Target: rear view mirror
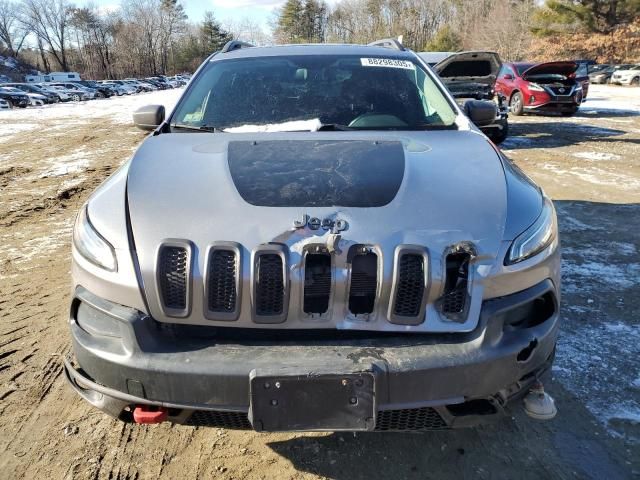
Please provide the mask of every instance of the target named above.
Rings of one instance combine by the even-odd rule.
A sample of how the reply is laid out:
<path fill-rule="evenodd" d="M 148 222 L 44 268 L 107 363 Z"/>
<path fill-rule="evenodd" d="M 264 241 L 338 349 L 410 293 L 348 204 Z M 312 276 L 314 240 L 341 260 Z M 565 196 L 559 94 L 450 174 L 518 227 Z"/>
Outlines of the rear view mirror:
<path fill-rule="evenodd" d="M 465 113 L 477 127 L 487 126 L 491 124 L 495 121 L 497 114 L 497 105 L 492 101 L 470 100 L 465 103 L 463 108 Z"/>
<path fill-rule="evenodd" d="M 513 75 L 512 75 L 508 73 L 506 74 L 504 74 L 502 78 L 506 80 L 511 80 L 513 79 Z"/>
<path fill-rule="evenodd" d="M 147 105 L 136 110 L 133 114 L 133 119 L 135 126 L 143 130 L 154 130 L 165 120 L 165 109 L 163 105 Z"/>

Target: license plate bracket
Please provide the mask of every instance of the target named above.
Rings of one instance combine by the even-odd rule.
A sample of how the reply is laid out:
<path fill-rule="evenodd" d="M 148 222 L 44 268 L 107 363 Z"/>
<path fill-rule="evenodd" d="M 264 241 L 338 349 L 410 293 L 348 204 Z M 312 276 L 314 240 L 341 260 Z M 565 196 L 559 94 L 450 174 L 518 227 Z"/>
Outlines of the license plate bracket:
<path fill-rule="evenodd" d="M 375 428 L 375 380 L 373 372 L 360 372 L 339 374 L 333 373 L 293 373 L 281 374 L 261 373 L 254 370 L 250 378 L 250 390 L 251 402 L 249 412 L 249 418 L 255 430 L 260 431 L 369 431 Z"/>

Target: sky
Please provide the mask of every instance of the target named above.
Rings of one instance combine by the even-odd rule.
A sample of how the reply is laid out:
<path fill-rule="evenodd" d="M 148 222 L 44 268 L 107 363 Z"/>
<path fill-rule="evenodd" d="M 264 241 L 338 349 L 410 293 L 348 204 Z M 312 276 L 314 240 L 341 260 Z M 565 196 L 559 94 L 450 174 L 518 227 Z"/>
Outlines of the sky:
<path fill-rule="evenodd" d="M 209 10 L 213 11 L 217 19 L 224 24 L 230 22 L 236 23 L 246 18 L 258 23 L 265 29 L 267 29 L 274 10 L 284 3 L 284 0 L 180 0 L 190 20 L 197 22 L 202 19 L 205 11 Z M 81 5 L 93 4 L 105 10 L 109 11 L 118 10 L 119 0 L 76 0 L 74 3 Z"/>

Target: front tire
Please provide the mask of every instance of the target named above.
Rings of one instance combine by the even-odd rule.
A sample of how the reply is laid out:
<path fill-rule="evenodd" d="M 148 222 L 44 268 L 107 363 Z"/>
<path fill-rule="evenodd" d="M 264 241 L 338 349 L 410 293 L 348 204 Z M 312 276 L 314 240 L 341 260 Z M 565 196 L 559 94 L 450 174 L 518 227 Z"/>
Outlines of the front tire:
<path fill-rule="evenodd" d="M 511 113 L 517 116 L 523 115 L 524 111 L 524 103 L 522 95 L 520 92 L 515 92 L 512 96 L 509 104 Z"/>
<path fill-rule="evenodd" d="M 630 85 L 633 86 L 639 86 L 640 84 L 640 77 L 635 77 L 631 80 Z"/>
<path fill-rule="evenodd" d="M 79 102 L 80 100 L 80 96 L 77 94 L 73 94 L 72 97 L 71 97 L 73 101 L 75 101 Z"/>
<path fill-rule="evenodd" d="M 506 119 L 499 123 L 503 127 L 500 129 L 495 129 L 495 128 L 491 130 L 488 136 L 491 141 L 496 145 L 500 144 L 507 138 L 509 128 L 508 123 Z"/>

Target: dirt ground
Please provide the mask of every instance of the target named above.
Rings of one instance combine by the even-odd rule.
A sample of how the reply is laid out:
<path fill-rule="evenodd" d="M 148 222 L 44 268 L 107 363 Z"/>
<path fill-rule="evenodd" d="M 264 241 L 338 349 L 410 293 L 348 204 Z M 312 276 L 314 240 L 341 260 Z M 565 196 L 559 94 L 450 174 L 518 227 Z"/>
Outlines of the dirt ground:
<path fill-rule="evenodd" d="M 640 478 L 640 225 L 640 89 L 592 86 L 591 97 L 575 118 L 526 116 L 512 119 L 512 136 L 502 145 L 506 152 L 554 198 L 559 215 L 563 253 L 563 323 L 551 391 L 560 410 L 557 419 L 544 423 L 528 419 L 519 409 L 499 423 L 472 430 L 411 434 L 272 434 L 164 425 L 144 426 L 120 424 L 82 402 L 64 382 L 61 359 L 71 349 L 65 323 L 69 301 L 69 239 L 74 215 L 91 191 L 129 156 L 145 135 L 123 120 L 132 105 L 145 99 L 111 99 L 82 116 L 66 113 L 67 105 L 50 111 L 4 112 L 0 116 L 0 378 L 0 479 L 19 478 L 83 479 L 316 478 L 346 479 L 369 478 L 492 478 L 501 479 L 576 478 L 611 479 Z"/>

